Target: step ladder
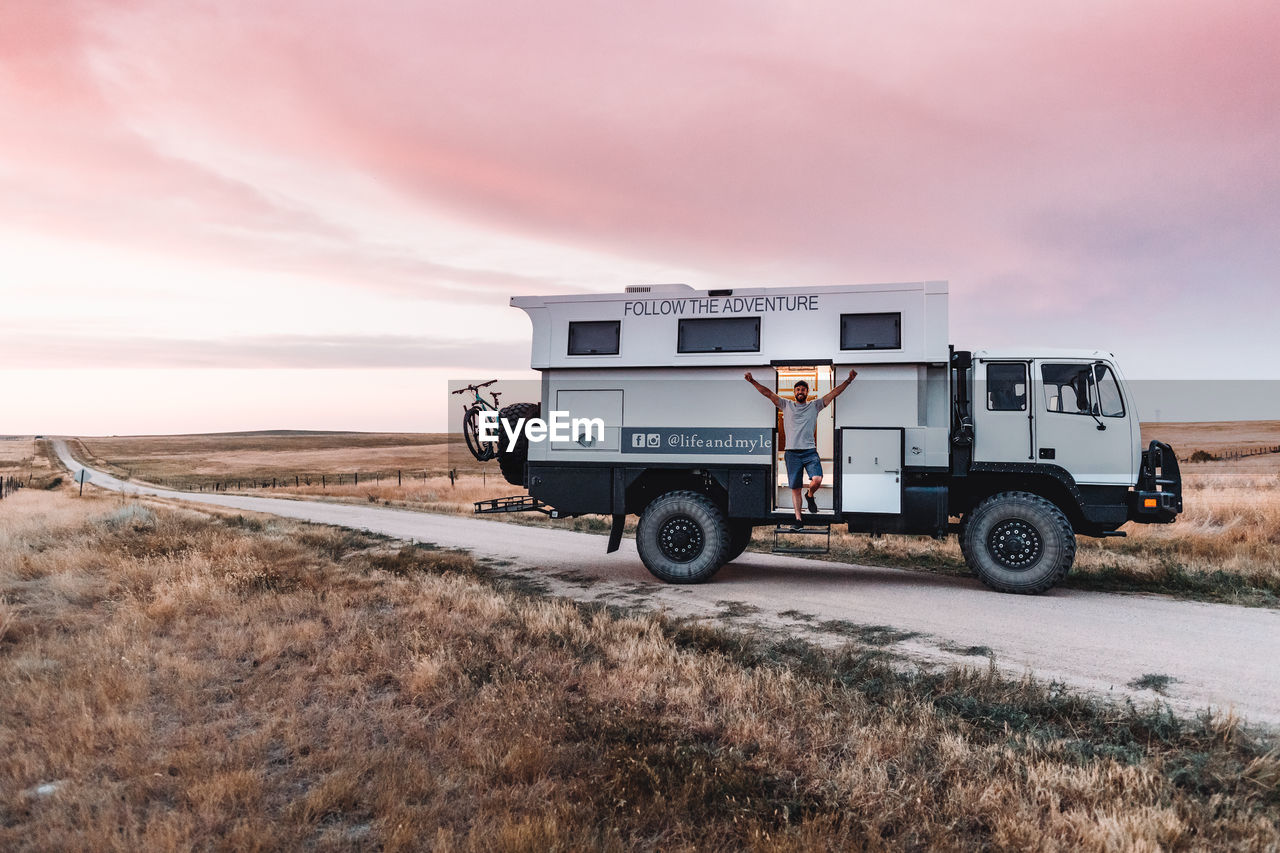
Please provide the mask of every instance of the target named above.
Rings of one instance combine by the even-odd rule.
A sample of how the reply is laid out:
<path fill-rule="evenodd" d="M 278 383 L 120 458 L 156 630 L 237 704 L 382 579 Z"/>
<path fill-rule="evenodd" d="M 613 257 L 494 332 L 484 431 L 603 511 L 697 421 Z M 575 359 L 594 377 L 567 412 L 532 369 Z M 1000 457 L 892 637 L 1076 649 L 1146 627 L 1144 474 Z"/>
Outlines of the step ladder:
<path fill-rule="evenodd" d="M 806 526 L 797 530 L 786 524 L 779 524 L 774 529 L 773 553 L 797 555 L 814 554 L 828 554 L 830 550 L 830 525 Z"/>

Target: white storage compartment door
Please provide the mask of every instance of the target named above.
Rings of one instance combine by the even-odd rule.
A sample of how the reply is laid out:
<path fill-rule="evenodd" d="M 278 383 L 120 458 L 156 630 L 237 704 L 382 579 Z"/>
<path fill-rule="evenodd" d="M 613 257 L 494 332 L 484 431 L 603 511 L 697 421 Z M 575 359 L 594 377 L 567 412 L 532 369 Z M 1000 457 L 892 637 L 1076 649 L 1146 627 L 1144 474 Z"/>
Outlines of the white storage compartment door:
<path fill-rule="evenodd" d="M 603 441 L 596 435 L 586 436 L 585 430 L 580 430 L 578 440 L 550 441 L 552 451 L 618 451 L 620 447 L 620 435 L 623 417 L 623 390 L 557 390 L 556 395 L 556 409 L 567 413 L 569 420 L 564 429 L 571 435 L 572 419 L 601 419 L 604 425 Z M 541 417 L 548 419 L 552 416 L 544 411 Z"/>
<path fill-rule="evenodd" d="M 841 506 L 844 513 L 868 513 L 901 514 L 901 478 L 902 430 L 895 428 L 843 428 L 841 432 L 840 474 L 841 478 Z"/>

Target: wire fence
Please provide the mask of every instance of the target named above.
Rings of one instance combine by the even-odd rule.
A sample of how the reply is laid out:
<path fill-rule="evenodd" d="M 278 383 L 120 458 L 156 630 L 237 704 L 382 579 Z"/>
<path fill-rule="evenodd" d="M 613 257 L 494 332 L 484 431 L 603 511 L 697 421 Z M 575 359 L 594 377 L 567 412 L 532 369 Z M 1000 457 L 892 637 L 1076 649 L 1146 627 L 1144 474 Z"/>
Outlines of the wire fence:
<path fill-rule="evenodd" d="M 12 475 L 0 476 L 0 501 L 20 489 L 30 486 L 33 478 L 33 474 L 28 474 L 25 480 L 22 476 L 16 475 Z"/>
<path fill-rule="evenodd" d="M 221 492 L 275 489 L 317 488 L 323 491 L 345 487 L 377 487 L 395 485 L 398 489 L 417 481 L 425 483 L 432 477 L 448 476 L 451 486 L 456 486 L 460 474 L 455 467 L 445 472 L 401 469 L 369 472 L 303 473 L 247 476 L 219 475 L 196 478 L 187 477 L 179 478 L 139 477 L 147 483 L 171 489 L 192 492 Z M 483 485 L 487 485 L 487 472 L 481 470 L 479 474 Z"/>
<path fill-rule="evenodd" d="M 1257 456 L 1280 453 L 1280 445 L 1274 446 L 1253 446 L 1231 447 L 1214 451 L 1196 450 L 1191 453 L 1186 461 L 1193 462 L 1225 461 L 1234 461 Z"/>

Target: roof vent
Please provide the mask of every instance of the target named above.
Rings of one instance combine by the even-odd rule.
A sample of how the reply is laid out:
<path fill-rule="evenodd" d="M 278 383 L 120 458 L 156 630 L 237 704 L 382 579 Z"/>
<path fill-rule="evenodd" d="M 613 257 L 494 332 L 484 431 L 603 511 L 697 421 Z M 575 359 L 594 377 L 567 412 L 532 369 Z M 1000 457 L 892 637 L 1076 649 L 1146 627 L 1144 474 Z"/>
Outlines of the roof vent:
<path fill-rule="evenodd" d="M 630 293 L 671 292 L 681 292 L 694 290 L 691 286 L 681 283 L 676 284 L 633 285 L 625 287 L 624 292 Z"/>

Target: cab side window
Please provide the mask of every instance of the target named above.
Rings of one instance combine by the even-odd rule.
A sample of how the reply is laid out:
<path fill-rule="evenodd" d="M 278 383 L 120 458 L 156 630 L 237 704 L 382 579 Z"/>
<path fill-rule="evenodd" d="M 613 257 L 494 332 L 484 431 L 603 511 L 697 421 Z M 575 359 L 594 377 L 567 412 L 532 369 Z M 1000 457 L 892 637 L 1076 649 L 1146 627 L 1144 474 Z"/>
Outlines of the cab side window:
<path fill-rule="evenodd" d="M 986 377 L 987 407 L 988 411 L 1025 411 L 1027 404 L 1027 366 L 1022 363 L 988 363 Z"/>
<path fill-rule="evenodd" d="M 1101 409 L 1101 415 L 1105 417 L 1124 417 L 1125 411 L 1117 379 L 1112 371 L 1105 363 L 1095 363 L 1093 367 L 1096 386 Z"/>
<path fill-rule="evenodd" d="M 1087 364 L 1042 364 L 1042 375 L 1046 408 L 1048 412 L 1088 415 L 1096 410 L 1096 400 L 1090 374 L 1094 366 Z"/>

